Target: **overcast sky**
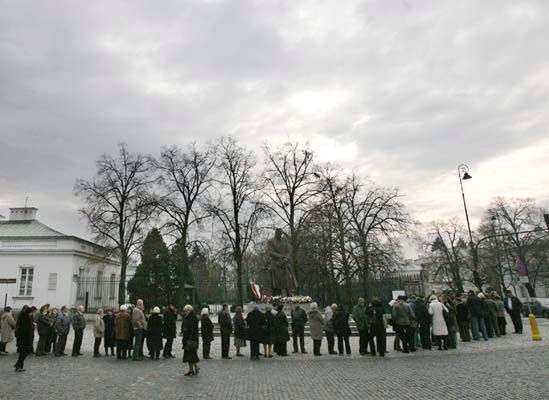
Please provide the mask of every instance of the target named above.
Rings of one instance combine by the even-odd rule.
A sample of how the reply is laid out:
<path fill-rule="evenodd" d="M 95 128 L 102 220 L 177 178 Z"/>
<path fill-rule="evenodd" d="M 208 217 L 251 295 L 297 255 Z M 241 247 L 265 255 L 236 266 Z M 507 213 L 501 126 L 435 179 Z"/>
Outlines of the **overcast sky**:
<path fill-rule="evenodd" d="M 207 140 L 229 133 L 255 149 L 265 141 L 277 145 L 289 139 L 309 142 L 322 161 L 335 161 L 369 176 L 382 185 L 399 186 L 414 217 L 424 222 L 463 215 L 456 170 L 459 163 L 469 163 L 473 179 L 464 183 L 474 222 L 495 196 L 535 197 L 542 205 L 549 206 L 549 50 L 549 1 L 414 1 L 410 0 L 350 1 L 98 1 L 0 1 L 0 213 L 7 216 L 9 207 L 22 206 L 29 195 L 29 205 L 39 207 L 39 220 L 63 232 L 87 237 L 85 224 L 77 216 L 78 203 L 71 192 L 76 178 L 93 176 L 95 160 L 104 152 L 115 152 L 117 143 L 124 140 L 132 151 L 157 154 L 161 146 Z"/>

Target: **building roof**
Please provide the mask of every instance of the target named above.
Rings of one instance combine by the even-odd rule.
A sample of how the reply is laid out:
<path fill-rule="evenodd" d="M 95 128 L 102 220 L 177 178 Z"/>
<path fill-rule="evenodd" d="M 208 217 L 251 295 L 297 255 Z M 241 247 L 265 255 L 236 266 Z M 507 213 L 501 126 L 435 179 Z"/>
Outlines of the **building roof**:
<path fill-rule="evenodd" d="M 67 236 L 55 230 L 36 220 L 18 220 L 14 221 L 10 220 L 6 221 L 0 220 L 0 238 L 5 237 L 15 238 L 16 237 L 26 238 L 35 237 L 65 237 Z"/>

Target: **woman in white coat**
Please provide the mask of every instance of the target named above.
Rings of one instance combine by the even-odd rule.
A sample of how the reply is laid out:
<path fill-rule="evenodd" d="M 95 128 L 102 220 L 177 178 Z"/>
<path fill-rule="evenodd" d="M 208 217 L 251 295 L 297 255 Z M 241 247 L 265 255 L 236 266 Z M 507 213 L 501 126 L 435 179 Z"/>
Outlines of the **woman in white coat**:
<path fill-rule="evenodd" d="M 440 303 L 435 295 L 430 297 L 431 301 L 429 305 L 429 313 L 432 317 L 432 323 L 433 335 L 438 343 L 439 350 L 448 350 L 448 331 L 444 316 L 444 312 L 448 313 L 448 309 L 441 303 Z"/>

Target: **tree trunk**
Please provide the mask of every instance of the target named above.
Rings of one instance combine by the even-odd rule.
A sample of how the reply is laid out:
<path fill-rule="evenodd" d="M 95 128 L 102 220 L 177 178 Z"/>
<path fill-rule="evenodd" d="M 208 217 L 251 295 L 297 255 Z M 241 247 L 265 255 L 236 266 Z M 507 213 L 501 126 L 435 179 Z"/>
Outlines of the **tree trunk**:
<path fill-rule="evenodd" d="M 118 302 L 119 306 L 125 304 L 126 298 L 126 273 L 128 261 L 128 257 L 126 253 L 123 250 L 121 257 L 121 267 L 119 284 L 118 291 Z"/>

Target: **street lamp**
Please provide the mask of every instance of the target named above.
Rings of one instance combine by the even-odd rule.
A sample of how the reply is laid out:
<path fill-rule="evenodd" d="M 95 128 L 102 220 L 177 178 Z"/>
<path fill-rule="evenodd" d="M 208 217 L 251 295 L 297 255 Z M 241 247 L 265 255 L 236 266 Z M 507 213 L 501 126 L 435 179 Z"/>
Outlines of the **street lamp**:
<path fill-rule="evenodd" d="M 481 283 L 478 268 L 478 258 L 476 253 L 471 230 L 468 211 L 463 187 L 463 180 L 468 180 L 473 178 L 469 173 L 469 167 L 465 164 L 461 164 L 457 167 L 463 203 L 466 219 L 469 237 L 470 241 L 469 243 L 473 260 L 473 278 L 476 286 L 480 289 L 481 287 Z"/>

